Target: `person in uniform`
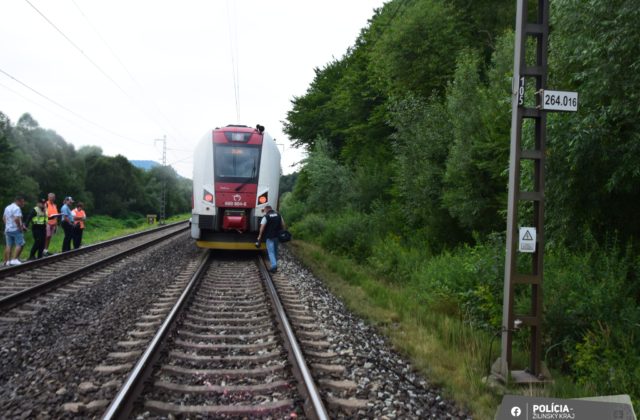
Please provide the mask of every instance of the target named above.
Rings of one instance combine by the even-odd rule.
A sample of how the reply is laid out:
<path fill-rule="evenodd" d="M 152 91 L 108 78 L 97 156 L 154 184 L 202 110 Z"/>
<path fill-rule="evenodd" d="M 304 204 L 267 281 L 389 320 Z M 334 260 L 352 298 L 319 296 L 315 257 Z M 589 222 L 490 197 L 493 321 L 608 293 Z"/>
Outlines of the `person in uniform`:
<path fill-rule="evenodd" d="M 264 237 L 271 266 L 270 271 L 274 274 L 277 270 L 278 236 L 281 230 L 286 229 L 286 225 L 281 215 L 273 209 L 271 205 L 267 204 L 262 211 L 266 213 L 265 214 L 261 221 L 259 233 L 257 240 L 258 246 L 262 238 Z"/>
<path fill-rule="evenodd" d="M 76 249 L 81 247 L 83 233 L 85 226 L 86 214 L 84 210 L 84 205 L 82 202 L 78 202 L 76 208 L 72 212 L 73 217 L 74 221 L 73 244 L 73 248 Z"/>
<path fill-rule="evenodd" d="M 43 199 L 38 201 L 36 205 L 27 217 L 25 221 L 25 227 L 31 225 L 32 234 L 34 239 L 34 243 L 30 251 L 29 260 L 35 259 L 37 254 L 38 259 L 43 257 L 45 245 L 48 218 L 45 207 L 46 200 Z"/>
<path fill-rule="evenodd" d="M 54 193 L 49 193 L 47 201 L 45 204 L 45 209 L 48 219 L 46 227 L 46 232 L 44 248 L 43 255 L 46 256 L 51 255 L 48 250 L 51 238 L 56 233 L 57 229 L 59 213 L 55 202 L 56 197 Z"/>

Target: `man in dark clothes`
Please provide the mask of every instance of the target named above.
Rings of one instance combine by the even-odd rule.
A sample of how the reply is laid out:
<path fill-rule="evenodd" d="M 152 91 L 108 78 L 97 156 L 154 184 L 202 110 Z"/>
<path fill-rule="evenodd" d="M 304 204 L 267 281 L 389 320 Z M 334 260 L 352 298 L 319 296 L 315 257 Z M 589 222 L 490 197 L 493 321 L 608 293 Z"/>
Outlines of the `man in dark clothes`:
<path fill-rule="evenodd" d="M 281 230 L 286 229 L 286 225 L 281 215 L 274 210 L 271 205 L 267 204 L 263 211 L 267 213 L 262 217 L 259 234 L 257 240 L 259 244 L 261 237 L 265 239 L 268 254 L 271 266 L 270 272 L 275 273 L 277 269 L 278 234 Z"/>
<path fill-rule="evenodd" d="M 48 219 L 45 207 L 45 201 L 44 199 L 37 202 L 36 206 L 32 209 L 25 222 L 26 227 L 31 223 L 32 234 L 34 239 L 34 243 L 30 251 L 29 260 L 33 260 L 37 253 L 37 258 L 42 258 L 45 245 L 46 233 Z"/>

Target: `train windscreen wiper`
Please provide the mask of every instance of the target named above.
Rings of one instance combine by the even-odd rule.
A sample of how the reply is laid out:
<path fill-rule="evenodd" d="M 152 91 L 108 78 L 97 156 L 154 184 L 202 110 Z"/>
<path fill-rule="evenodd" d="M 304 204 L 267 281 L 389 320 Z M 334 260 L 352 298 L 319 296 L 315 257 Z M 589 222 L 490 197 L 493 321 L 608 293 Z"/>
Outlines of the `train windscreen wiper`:
<path fill-rule="evenodd" d="M 258 159 L 254 158 L 252 170 L 250 178 L 235 189 L 236 192 L 240 191 L 241 189 L 255 179 L 257 174 L 257 160 Z"/>

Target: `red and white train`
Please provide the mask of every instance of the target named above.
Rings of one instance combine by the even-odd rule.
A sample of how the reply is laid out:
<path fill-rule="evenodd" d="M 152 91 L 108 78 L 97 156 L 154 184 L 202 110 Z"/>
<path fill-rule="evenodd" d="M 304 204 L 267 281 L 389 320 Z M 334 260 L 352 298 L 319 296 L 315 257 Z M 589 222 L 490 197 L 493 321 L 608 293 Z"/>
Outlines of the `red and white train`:
<path fill-rule="evenodd" d="M 264 131 L 264 127 L 259 125 L 255 128 L 237 125 L 230 125 L 221 128 L 217 128 L 206 134 L 196 147 L 194 157 L 192 218 L 191 223 L 191 235 L 196 241 L 197 247 L 220 249 L 256 249 L 254 245 L 265 205 L 270 204 L 273 208 L 278 208 L 279 184 L 281 173 L 280 152 L 273 138 Z"/>

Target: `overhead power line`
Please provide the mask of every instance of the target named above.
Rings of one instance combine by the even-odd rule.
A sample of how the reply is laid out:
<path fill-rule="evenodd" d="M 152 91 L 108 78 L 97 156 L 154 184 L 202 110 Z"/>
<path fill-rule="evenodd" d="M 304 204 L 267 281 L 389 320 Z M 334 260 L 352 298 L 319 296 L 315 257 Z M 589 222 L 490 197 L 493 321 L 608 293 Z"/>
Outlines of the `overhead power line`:
<path fill-rule="evenodd" d="M 227 5 L 228 19 L 227 19 L 229 30 L 232 71 L 235 99 L 237 123 L 241 123 L 240 118 L 240 98 L 239 75 L 239 66 L 237 26 L 237 14 L 235 9 L 233 10 L 234 14 L 231 16 L 230 2 L 227 0 Z"/>
<path fill-rule="evenodd" d="M 143 109 L 140 106 L 119 84 L 90 57 L 68 36 L 54 23 L 42 12 L 28 0 L 24 0 L 48 23 L 70 44 L 88 61 L 105 77 L 118 88 L 119 91 L 124 95 L 144 113 L 148 117 L 153 121 L 164 131 L 168 131 Z"/>
<path fill-rule="evenodd" d="M 138 81 L 116 52 L 102 35 L 95 25 L 91 21 L 80 7 L 75 0 L 71 1 L 88 24 L 124 70 L 129 77 L 146 98 L 151 97 Z M 170 127 L 180 136 L 177 137 L 184 137 L 175 127 L 153 100 L 149 100 L 149 102 L 155 109 L 155 110 Z"/>
<path fill-rule="evenodd" d="M 12 75 L 0 68 L 0 72 L 24 87 L 30 90 L 39 96 L 43 98 L 80 119 L 115 136 L 119 137 L 126 140 L 136 142 L 142 144 L 148 145 L 147 143 L 127 137 L 97 123 L 81 115 L 69 108 L 63 105 L 57 101 L 42 93 L 23 82 L 18 79 Z"/>
<path fill-rule="evenodd" d="M 125 95 L 130 98 L 126 91 L 107 73 L 92 59 L 58 27 L 45 15 L 36 7 L 28 0 L 24 0 L 62 36 L 84 57 L 104 76 L 109 80 Z"/>

